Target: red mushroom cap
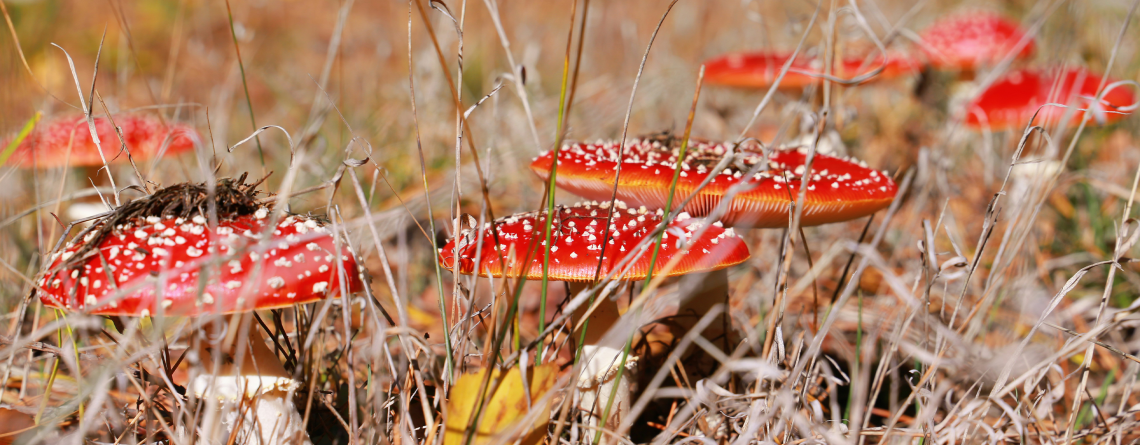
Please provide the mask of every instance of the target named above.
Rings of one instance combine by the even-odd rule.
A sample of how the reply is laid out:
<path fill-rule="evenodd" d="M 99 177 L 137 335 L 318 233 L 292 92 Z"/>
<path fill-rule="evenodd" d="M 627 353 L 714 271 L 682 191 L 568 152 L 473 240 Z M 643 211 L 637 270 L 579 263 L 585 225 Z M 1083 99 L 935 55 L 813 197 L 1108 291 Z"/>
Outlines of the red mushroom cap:
<path fill-rule="evenodd" d="M 587 282 L 593 280 L 605 237 L 603 232 L 609 213 L 609 201 L 601 203 L 583 203 L 560 207 L 552 227 L 554 243 L 551 247 L 548 278 L 557 281 Z M 742 263 L 749 258 L 747 246 L 732 230 L 715 223 L 702 234 L 684 254 L 678 247 L 678 239 L 689 240 L 702 224 L 683 213 L 671 223 L 664 236 L 654 269 L 656 273 L 676 255 L 686 255 L 667 276 L 715 270 Z M 644 279 L 649 271 L 652 243 L 644 252 L 636 246 L 662 222 L 662 212 L 630 208 L 618 200 L 610 228 L 611 234 L 601 271 L 603 277 L 629 255 L 640 254 L 630 267 L 615 279 L 628 280 Z M 495 225 L 500 243 L 499 247 L 504 259 L 514 258 L 520 262 L 529 255 L 532 259 L 529 265 L 519 264 L 509 266 L 508 276 L 541 279 L 542 275 L 546 215 L 544 211 L 518 214 L 498 220 Z M 478 246 L 475 233 L 468 231 L 444 246 L 440 252 L 440 262 L 446 269 L 453 270 L 454 253 L 458 242 L 461 274 L 474 274 L 476 269 L 475 253 Z M 503 272 L 488 223 L 479 233 L 483 235 L 483 244 L 477 272 L 483 276 L 501 277 Z"/>
<path fill-rule="evenodd" d="M 73 240 L 50 261 L 49 271 L 39 282 L 41 300 L 46 306 L 103 315 L 148 316 L 162 310 L 166 315 L 195 316 L 211 313 L 230 313 L 282 307 L 316 301 L 341 292 L 337 261 L 342 264 L 349 278 L 348 289 L 353 292 L 361 288 L 355 258 L 346 250 L 337 255 L 332 236 L 314 219 L 298 215 L 287 216 L 274 227 L 268 227 L 267 208 L 254 214 L 223 220 L 212 232 L 201 215 L 188 218 L 162 217 L 138 218 L 117 226 L 99 241 L 94 230 L 83 238 Z M 92 247 L 81 251 L 88 243 L 97 243 Z M 260 276 L 254 271 L 260 266 Z"/>
<path fill-rule="evenodd" d="M 791 56 L 791 53 L 771 52 L 747 52 L 729 54 L 717 57 L 706 62 L 706 74 L 705 81 L 711 84 L 747 88 L 768 88 L 774 83 L 783 66 Z M 846 57 L 834 66 L 834 75 L 838 77 L 853 77 L 867 73 L 883 65 L 884 69 L 877 75 L 866 81 L 895 78 L 918 70 L 918 63 L 907 57 L 896 55 L 888 55 L 885 62 L 873 58 L 866 62 L 863 57 Z M 796 90 L 821 81 L 820 75 L 823 70 L 823 60 L 799 54 L 780 84 L 779 90 Z"/>
<path fill-rule="evenodd" d="M 923 43 L 922 49 L 928 56 L 935 67 L 955 69 L 970 69 L 998 62 L 1015 49 L 1025 34 L 1018 24 L 994 13 L 983 12 L 971 14 L 959 14 L 937 21 L 925 30 L 921 35 Z M 1034 51 L 1034 43 L 1031 39 L 1015 56 L 1018 59 L 1028 58 Z"/>
<path fill-rule="evenodd" d="M 982 92 L 968 105 L 965 116 L 967 125 L 976 128 L 1012 129 L 1024 127 L 1037 112 L 1037 124 L 1059 120 L 1067 110 L 1063 107 L 1042 105 L 1052 103 L 1074 106 L 1082 109 L 1089 108 L 1100 84 L 1102 76 L 1082 68 L 1071 68 L 1059 70 L 1047 71 L 1020 70 L 1009 73 Z M 1120 110 L 1135 104 L 1136 98 L 1129 86 L 1117 86 L 1105 94 L 1101 103 L 1094 107 L 1092 117 L 1101 123 L 1111 123 L 1122 119 L 1132 111 Z M 1074 111 L 1070 122 L 1061 124 L 1079 124 L 1084 112 Z M 1106 86 L 1116 81 L 1109 78 Z"/>
<path fill-rule="evenodd" d="M 64 166 L 102 166 L 103 162 L 90 135 L 89 126 L 83 115 L 55 119 L 42 125 L 26 137 L 8 161 L 13 164 L 18 163 L 26 168 L 36 167 L 45 168 Z M 192 150 L 195 142 L 201 138 L 193 128 L 178 124 L 164 124 L 159 120 L 148 115 L 114 115 L 114 121 L 121 129 L 124 141 L 135 160 L 154 158 L 165 147 L 165 153 L 171 155 Z M 95 126 L 107 163 L 124 162 L 128 159 L 125 153 L 120 154 L 120 141 L 110 121 L 104 117 L 94 118 Z M 10 136 L 0 143 L 0 147 L 7 146 Z M 70 156 L 66 155 L 70 146 Z"/>
<path fill-rule="evenodd" d="M 807 155 L 802 149 L 772 151 L 768 166 L 751 177 L 742 176 L 764 159 L 761 153 L 746 151 L 737 154 L 738 160 L 720 172 L 710 171 L 731 148 L 731 144 L 692 140 L 676 186 L 675 205 L 694 192 L 702 181 L 711 174 L 717 175 L 683 210 L 695 216 L 706 216 L 717 206 L 731 187 L 742 182 L 750 184 L 734 197 L 722 219 L 728 226 L 765 227 L 787 226 L 789 205 L 797 199 Z M 889 205 L 898 190 L 891 177 L 867 167 L 860 161 L 817 154 L 814 160 L 800 224 L 808 226 L 844 221 L 868 215 Z M 677 162 L 677 150 L 665 147 L 659 141 L 635 139 L 626 147 L 617 197 L 632 205 L 660 208 L 664 206 Z M 568 143 L 560 150 L 557 186 L 588 199 L 608 199 L 612 193 L 618 154 L 617 142 Z M 530 168 L 545 180 L 549 177 L 553 152 L 548 152 L 535 159 Z"/>

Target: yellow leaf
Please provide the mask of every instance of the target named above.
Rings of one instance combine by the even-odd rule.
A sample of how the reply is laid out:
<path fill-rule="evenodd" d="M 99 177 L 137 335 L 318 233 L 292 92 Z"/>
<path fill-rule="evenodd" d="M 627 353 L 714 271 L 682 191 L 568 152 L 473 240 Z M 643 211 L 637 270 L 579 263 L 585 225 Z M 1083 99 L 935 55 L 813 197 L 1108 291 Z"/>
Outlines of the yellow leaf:
<path fill-rule="evenodd" d="M 536 445 L 542 443 L 550 417 L 549 412 L 550 400 L 543 399 L 555 383 L 558 370 L 556 365 L 549 363 L 528 370 L 528 385 L 524 386 L 518 367 L 511 367 L 494 393 L 487 391 L 482 414 L 479 416 L 475 433 L 468 445 L 511 443 L 517 442 L 521 445 Z M 446 409 L 447 413 L 444 445 L 466 445 L 466 430 L 480 399 L 479 388 L 486 374 L 486 369 L 463 375 L 457 380 L 452 388 Z M 537 413 L 528 424 L 519 424 L 531 412 Z M 490 382 L 492 388 L 495 380 L 503 374 L 496 369 Z M 527 387 L 530 391 L 529 406 L 526 391 Z"/>
<path fill-rule="evenodd" d="M 439 323 L 439 318 L 415 307 L 415 306 L 410 305 L 405 309 L 412 323 L 426 326 L 430 326 Z"/>

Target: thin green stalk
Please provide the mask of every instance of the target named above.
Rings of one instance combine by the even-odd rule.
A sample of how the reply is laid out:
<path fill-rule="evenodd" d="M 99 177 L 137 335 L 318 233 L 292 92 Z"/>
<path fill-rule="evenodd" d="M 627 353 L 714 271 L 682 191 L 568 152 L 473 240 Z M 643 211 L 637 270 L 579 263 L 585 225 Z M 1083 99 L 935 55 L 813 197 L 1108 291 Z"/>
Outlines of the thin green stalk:
<path fill-rule="evenodd" d="M 511 327 L 513 347 L 516 351 L 521 349 L 521 338 L 519 328 L 522 322 L 521 313 L 518 313 L 512 321 Z"/>
<path fill-rule="evenodd" d="M 705 71 L 706 66 L 702 65 L 698 75 L 696 90 L 683 137 L 677 160 L 677 167 L 674 172 L 666 202 L 663 212 L 664 216 L 657 231 L 655 244 L 643 286 L 648 287 L 653 277 L 654 268 L 661 245 L 663 241 L 664 229 L 674 217 L 672 206 L 678 181 L 682 170 L 681 166 L 684 162 L 687 152 L 690 135 Z"/>
<path fill-rule="evenodd" d="M 462 94 L 455 97 L 456 113 L 455 177 L 455 186 L 452 190 L 452 196 L 455 201 L 453 228 L 453 235 L 460 236 L 460 219 L 462 215 L 461 190 L 461 167 L 462 139 L 464 123 L 462 108 Z M 460 89 L 464 78 L 463 65 L 464 44 L 465 40 L 463 31 L 466 8 L 466 0 L 460 4 L 460 12 L 458 20 L 443 3 L 428 3 L 435 9 L 447 16 L 453 23 L 457 36 L 456 90 Z M 456 371 L 454 347 L 450 335 L 452 327 L 448 321 L 447 308 L 444 294 L 440 292 L 439 305 L 440 315 L 444 330 L 444 340 L 447 357 L 446 363 L 448 378 L 453 378 Z M 461 267 L 459 249 L 453 249 L 453 262 L 456 272 L 460 271 Z M 457 299 L 461 289 L 461 283 L 456 273 L 456 278 L 453 282 L 453 299 Z M 478 234 L 477 226 L 474 233 Z M 457 327 L 462 324 L 457 323 Z"/>
<path fill-rule="evenodd" d="M 442 271 L 439 261 L 432 261 L 436 277 L 436 284 L 439 300 L 441 320 L 444 328 L 445 365 L 448 380 L 454 377 L 454 366 L 452 356 L 452 346 L 450 338 L 450 326 L 447 320 L 446 304 L 442 276 Z M 429 215 L 428 220 L 431 233 L 437 233 L 434 221 L 435 221 L 433 212 L 430 202 L 430 195 L 429 186 L 426 173 L 426 162 L 423 155 L 422 146 L 420 146 L 419 154 L 421 163 L 423 184 L 425 191 L 425 198 L 428 202 L 427 209 Z M 434 237 L 428 238 L 432 246 L 433 252 L 438 252 L 439 248 Z M 455 270 L 459 269 L 458 264 Z"/>
<path fill-rule="evenodd" d="M 32 421 L 37 425 L 39 425 L 43 414 L 46 409 L 47 404 L 50 398 L 52 388 L 57 375 L 60 360 L 57 356 L 53 362 L 52 369 L 45 387 L 45 391 L 38 410 Z"/>
<path fill-rule="evenodd" d="M 258 127 L 255 120 L 252 102 L 247 83 L 246 76 L 234 25 L 234 22 L 229 0 L 225 0 L 231 35 L 234 45 L 243 85 L 244 93 L 247 100 L 249 114 L 253 130 L 257 131 Z M 265 159 L 263 150 L 259 139 L 256 135 L 254 136 L 258 151 L 262 167 L 265 167 Z"/>
<path fill-rule="evenodd" d="M 0 154 L 0 166 L 3 166 L 10 157 L 31 132 L 42 116 L 41 112 L 37 111 L 31 119 L 27 122 L 14 139 L 13 138 Z"/>
<path fill-rule="evenodd" d="M 1093 405 L 1089 405 L 1083 406 L 1078 416 L 1078 420 L 1075 424 L 1075 428 L 1080 429 L 1092 419 L 1094 406 L 1102 406 L 1108 393 L 1109 388 L 1115 380 L 1116 372 L 1110 372 L 1103 382 L 1098 395 L 1095 399 Z"/>
<path fill-rule="evenodd" d="M 40 406 L 33 420 L 36 425 L 39 425 L 43 414 L 46 409 L 47 404 L 50 399 L 53 386 L 58 373 L 60 359 L 62 357 L 56 356 L 47 382 L 45 386 L 44 393 Z M 57 342 L 62 348 L 63 342 L 63 328 L 57 329 Z M 62 312 L 57 309 L 55 311 L 57 318 L 62 318 Z"/>
<path fill-rule="evenodd" d="M 552 244 L 551 239 L 552 224 L 554 212 L 555 193 L 558 158 L 562 144 L 570 61 L 573 37 L 574 23 L 578 1 L 572 1 L 570 28 L 564 58 L 555 140 L 550 177 L 548 181 L 547 217 L 544 229 L 545 236 L 540 305 L 539 309 L 538 332 L 544 332 L 547 301 L 549 262 L 550 252 Z M 541 337 L 536 345 L 536 364 L 541 364 L 544 356 L 543 342 Z"/>
<path fill-rule="evenodd" d="M 613 408 L 613 400 L 618 394 L 617 390 L 622 378 L 626 372 L 626 362 L 629 357 L 629 350 L 633 348 L 634 338 L 633 332 L 630 332 L 624 348 L 621 348 L 621 360 L 618 364 L 618 374 L 613 376 L 613 389 L 610 393 L 610 398 L 605 401 L 605 410 L 602 411 L 602 420 L 597 427 L 597 432 L 594 432 L 594 443 L 595 445 L 602 440 L 602 432 L 605 428 L 605 420 L 609 418 L 611 408 Z M 641 313 L 641 309 L 637 309 L 637 313 Z"/>
<path fill-rule="evenodd" d="M 465 430 L 465 444 L 470 444 L 474 436 L 474 431 L 486 400 L 485 396 L 491 385 L 492 371 L 496 365 L 496 361 L 501 358 L 501 354 L 491 354 L 492 360 L 485 366 L 488 371 L 485 375 L 480 387 L 481 392 L 470 420 Z M 520 316 L 518 312 L 518 305 L 525 280 L 520 279 L 516 284 L 512 302 L 508 309 L 505 320 L 512 320 Z M 493 346 L 490 350 L 499 351 L 508 334 L 515 332 L 515 344 L 518 345 L 517 324 L 513 326 L 509 325 L 503 327 L 496 336 Z M 533 245 L 525 258 L 525 262 L 529 262 L 534 251 Z"/>
<path fill-rule="evenodd" d="M 491 370 L 495 369 L 498 360 L 503 359 L 499 352 L 507 336 L 511 333 L 515 334 L 516 351 L 522 353 L 518 346 L 518 336 L 517 323 L 509 324 L 498 330 L 497 334 L 493 332 L 488 335 L 494 335 L 495 339 L 489 351 L 496 351 L 491 357 L 490 362 L 485 365 L 486 369 Z M 474 414 L 467 426 L 465 443 L 469 443 L 473 437 L 474 427 L 486 401 L 484 396 L 490 387 L 492 372 L 486 372 L 480 387 L 480 396 L 473 412 Z M 518 311 L 519 303 L 525 280 L 521 276 L 515 284 L 512 301 L 503 320 L 513 320 L 521 316 Z M 528 247 L 527 252 L 522 263 L 527 264 L 532 260 L 537 247 L 532 241 Z M 510 292 L 510 282 L 507 281 L 505 292 Z"/>
<path fill-rule="evenodd" d="M 424 188 L 429 227 L 432 234 L 436 233 L 434 213 L 431 204 L 430 188 L 427 177 L 426 162 L 421 140 L 414 84 L 414 74 L 413 55 L 411 43 L 411 12 L 409 3 L 408 48 L 409 88 L 417 148 L 421 169 L 421 176 Z M 445 364 L 446 374 L 445 382 L 453 378 L 452 349 L 450 339 L 450 333 L 447 322 L 441 265 L 436 261 L 432 261 L 436 278 L 435 282 L 441 310 L 441 316 L 444 326 Z M 434 237 L 429 236 L 428 240 L 431 244 L 433 252 L 438 252 L 438 246 Z M 459 268 L 456 264 L 457 274 Z"/>
<path fill-rule="evenodd" d="M 585 28 L 587 21 L 590 0 L 584 0 L 583 7 L 583 14 L 579 22 L 578 43 L 572 78 L 568 95 L 564 107 L 559 107 L 563 117 L 569 115 L 577 88 L 578 75 L 580 71 L 585 35 Z M 577 370 L 580 363 L 585 339 L 585 333 L 590 327 L 587 319 L 582 328 L 574 353 L 572 370 Z M 566 403 L 562 407 L 557 417 L 558 422 L 552 437 L 556 438 L 560 437 L 566 425 L 565 421 L 569 412 L 570 404 Z M 600 252 L 599 259 L 592 282 L 597 283 L 605 250 L 605 244 Z M 595 300 L 596 294 L 592 289 L 588 301 L 591 308 Z M 561 139 L 564 134 L 563 130 L 559 129 L 557 145 L 561 145 Z M 565 118 L 559 117 L 559 126 L 563 125 Z"/>
<path fill-rule="evenodd" d="M 673 176 L 663 212 L 663 218 L 658 229 L 643 288 L 648 288 L 653 277 L 654 268 L 663 240 L 664 230 L 674 218 L 672 207 L 676 189 L 686 154 L 705 72 L 705 66 L 702 64 L 699 71 L 693 100 L 677 159 Z M 627 339 L 613 384 L 615 388 L 620 384 L 632 345 L 634 330 Z M 595 444 L 599 442 L 614 401 L 617 391 L 611 391 L 600 422 L 599 428 L 595 434 L 594 440 Z M 635 317 L 639 314 L 635 313 Z"/>
<path fill-rule="evenodd" d="M 856 337 L 855 350 L 855 357 L 851 375 L 853 380 L 858 375 L 859 369 L 859 363 L 861 355 L 861 349 L 863 330 L 862 324 L 863 318 L 863 295 L 861 291 L 858 296 L 858 304 Z M 844 418 L 851 422 L 850 418 L 854 397 L 854 385 L 849 390 L 849 395 L 846 408 L 845 409 Z"/>
<path fill-rule="evenodd" d="M 62 310 L 56 309 L 57 316 L 64 319 L 65 323 L 65 327 L 72 341 L 72 347 L 75 354 L 76 382 L 80 382 L 82 378 L 82 372 L 80 366 L 80 359 L 77 341 L 78 340 L 72 327 L 65 317 Z M 84 409 L 82 400 L 78 400 L 78 418 L 80 430 L 82 430 L 82 420 L 84 416 Z M 62 340 L 60 345 L 62 347 Z"/>

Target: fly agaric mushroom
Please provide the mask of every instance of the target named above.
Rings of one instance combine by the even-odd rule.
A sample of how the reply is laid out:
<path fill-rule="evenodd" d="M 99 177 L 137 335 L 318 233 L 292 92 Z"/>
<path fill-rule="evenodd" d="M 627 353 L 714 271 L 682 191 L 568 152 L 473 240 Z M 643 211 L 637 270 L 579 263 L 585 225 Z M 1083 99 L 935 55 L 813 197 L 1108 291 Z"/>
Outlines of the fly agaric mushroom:
<path fill-rule="evenodd" d="M 921 34 L 922 48 L 934 66 L 941 69 L 952 69 L 969 72 L 983 66 L 995 64 L 1012 52 L 1017 51 L 1014 57 L 1018 59 L 1028 58 L 1034 52 L 1034 43 L 1031 37 L 1023 47 L 1017 48 L 1026 35 L 1018 24 L 994 13 L 982 12 L 978 13 L 954 15 L 935 22 Z"/>
<path fill-rule="evenodd" d="M 1069 68 L 1049 71 L 1019 70 L 1007 74 L 981 93 L 967 106 L 965 120 L 966 124 L 974 128 L 1013 129 L 1024 127 L 1036 113 L 1037 117 L 1035 123 L 1056 122 L 1068 111 L 1072 121 L 1059 124 L 1078 124 L 1084 115 L 1080 109 L 1092 109 L 1091 116 L 1100 124 L 1111 123 L 1122 119 L 1131 112 L 1137 100 L 1133 92 L 1117 83 L 1114 79 L 1108 79 L 1106 86 L 1111 85 L 1099 103 L 1093 102 L 1101 82 L 1102 76 L 1082 68 Z M 1080 110 L 1070 110 L 1057 106 L 1042 106 L 1048 103 L 1075 106 Z"/>
<path fill-rule="evenodd" d="M 646 278 L 652 265 L 655 274 L 662 273 L 672 276 L 723 269 L 746 261 L 749 256 L 747 245 L 729 228 L 723 228 L 719 222 L 705 229 L 699 238 L 691 239 L 703 226 L 683 212 L 666 229 L 656 263 L 651 264 L 651 243 L 640 244 L 662 223 L 663 211 L 650 211 L 643 207 L 635 209 L 618 200 L 615 204 L 608 237 L 605 228 L 611 210 L 608 202 L 593 202 L 558 208 L 552 230 L 548 279 L 570 282 L 572 294 L 578 293 L 594 280 L 599 263 L 602 278 L 615 272 L 614 280 L 637 280 Z M 543 273 L 543 231 L 547 217 L 544 211 L 518 214 L 498 220 L 494 226 L 501 244 L 496 245 L 488 223 L 479 233 L 469 230 L 446 244 L 440 251 L 440 262 L 445 268 L 464 274 L 499 277 L 505 276 L 541 280 Z M 615 401 L 619 417 L 628 411 L 630 402 L 630 378 L 623 378 L 615 390 L 608 383 L 615 378 L 622 350 L 601 344 L 602 337 L 620 318 L 616 301 L 604 297 L 590 318 L 582 350 L 585 365 L 577 383 L 582 393 L 579 407 L 598 418 L 612 391 L 616 391 Z M 661 271 L 663 266 L 679 255 L 684 255 L 673 270 Z M 638 255 L 626 266 L 614 272 L 630 255 Z M 481 257 L 475 258 L 480 234 L 482 238 Z M 688 251 L 682 251 L 678 244 L 683 241 L 690 244 Z M 458 249 L 459 267 L 455 268 L 455 250 Z M 587 308 L 583 306 L 576 314 L 580 318 Z M 507 268 L 499 259 L 501 254 Z M 633 358 L 626 365 L 634 365 Z"/>
<path fill-rule="evenodd" d="M 243 176 L 237 180 L 219 180 L 214 195 L 219 223 L 212 227 L 202 213 L 211 197 L 204 184 L 182 184 L 162 189 L 150 197 L 132 201 L 83 232 L 52 257 L 38 285 L 39 298 L 46 306 L 91 314 L 139 317 L 158 315 L 194 317 L 210 314 L 229 314 L 309 303 L 340 292 L 342 281 L 350 293 L 361 288 L 355 259 L 350 252 L 336 249 L 333 237 L 316 218 L 292 214 L 274 224 L 270 209 L 257 205 L 255 185 L 245 185 Z M 226 365 L 219 376 L 198 376 L 190 385 L 203 399 L 257 399 L 244 423 L 246 431 L 259 436 L 263 444 L 291 443 L 300 433 L 308 443 L 299 414 L 287 396 L 298 385 L 252 327 L 248 343 L 249 352 L 240 371 Z M 211 265 L 220 269 L 214 276 L 204 274 Z M 349 279 L 340 280 L 342 269 Z M 236 419 L 226 422 L 232 428 Z"/>
<path fill-rule="evenodd" d="M 729 54 L 717 57 L 706 62 L 705 81 L 710 84 L 746 88 L 770 88 L 776 81 L 785 64 L 792 57 L 792 53 L 761 51 Z M 889 54 L 875 57 L 860 57 L 850 56 L 834 60 L 832 77 L 852 79 L 878 71 L 875 75 L 860 82 L 862 84 L 878 80 L 892 79 L 920 71 L 920 64 L 908 55 Z M 783 78 L 781 78 L 777 89 L 785 91 L 793 91 L 821 83 L 824 79 L 824 60 L 810 56 L 798 55 Z M 817 153 L 843 155 L 846 151 L 833 121 L 828 121 L 822 137 L 818 140 Z M 805 118 L 801 123 L 801 135 L 795 139 L 802 141 L 817 139 L 811 130 L 804 131 L 804 128 L 815 129 L 815 118 Z M 815 95 L 816 105 L 822 105 L 823 95 Z"/>
<path fill-rule="evenodd" d="M 104 165 L 104 158 L 107 164 L 127 162 L 126 153 L 120 153 L 121 143 L 115 125 L 121 130 L 123 141 L 135 160 L 156 159 L 162 154 L 174 155 L 191 150 L 200 138 L 197 132 L 189 126 L 178 124 L 165 124 L 156 118 L 140 115 L 125 114 L 114 116 L 113 122 L 105 117 L 93 118 L 100 145 L 96 145 L 90 133 L 90 127 L 85 117 L 81 115 L 58 118 L 40 126 L 20 143 L 7 163 L 25 168 L 79 167 L 83 169 L 83 176 L 97 179 L 97 170 Z M 79 220 L 106 211 L 108 206 L 100 202 L 78 202 L 70 204 L 67 214 L 70 219 Z M 6 147 L 15 135 L 0 141 L 0 147 Z"/>
<path fill-rule="evenodd" d="M 791 53 L 777 52 L 746 52 L 723 55 L 706 61 L 705 82 L 716 85 L 749 88 L 768 88 L 774 83 L 787 60 L 791 57 Z M 837 61 L 834 67 L 834 76 L 839 77 L 852 77 L 868 73 L 882 65 L 883 70 L 869 80 L 896 78 L 918 70 L 918 64 L 905 56 L 890 55 L 884 60 L 880 57 L 867 62 L 861 57 L 847 57 Z M 814 57 L 798 55 L 778 86 L 781 90 L 797 90 L 822 81 L 823 61 Z"/>
<path fill-rule="evenodd" d="M 803 149 L 773 151 L 767 159 L 768 164 L 750 177 L 745 175 L 765 159 L 760 153 L 734 149 L 731 144 L 691 140 L 684 161 L 677 162 L 678 152 L 671 139 L 635 139 L 624 149 L 617 197 L 632 205 L 660 208 L 665 205 L 676 168 L 681 168 L 673 202 L 678 204 L 693 194 L 697 194 L 683 210 L 695 216 L 706 216 L 719 205 L 731 188 L 741 183 L 748 185 L 733 197 L 721 219 L 727 226 L 764 228 L 785 227 L 789 224 L 791 208 L 798 196 L 805 177 L 810 178 L 801 217 L 802 227 L 845 221 L 869 215 L 889 205 L 897 193 L 897 186 L 889 176 L 869 168 L 860 161 L 816 154 L 810 173 L 805 171 L 806 154 Z M 619 154 L 617 142 L 598 141 L 594 143 L 569 143 L 560 148 L 557 182 L 559 187 L 588 199 L 608 199 L 613 193 Z M 704 314 L 718 299 L 706 295 L 726 295 L 728 288 L 727 274 L 724 270 L 687 277 L 681 281 L 682 293 L 678 314 Z M 549 178 L 554 152 L 548 152 L 535 159 L 530 167 L 545 181 Z M 736 161 L 720 172 L 710 171 L 725 155 L 736 156 Z M 722 334 L 714 326 L 705 332 L 714 338 Z M 710 174 L 715 176 L 705 188 L 697 189 Z M 691 323 L 679 322 L 683 329 L 692 328 Z M 685 299 L 690 294 L 703 297 Z"/>
<path fill-rule="evenodd" d="M 797 197 L 805 173 L 811 179 L 805 199 L 801 225 L 810 226 L 849 220 L 869 215 L 889 205 L 898 190 L 895 184 L 886 174 L 869 168 L 859 160 L 816 154 L 810 174 L 804 171 L 807 150 L 798 149 L 773 151 L 768 158 L 768 165 L 749 177 L 743 176 L 764 159 L 762 153 L 741 150 L 735 154 L 738 160 L 719 172 L 710 171 L 724 155 L 734 150 L 732 144 L 692 140 L 684 161 L 677 163 L 677 150 L 663 145 L 660 140 L 634 139 L 625 147 L 620 182 L 617 188 L 617 197 L 631 205 L 641 205 L 651 208 L 664 208 L 675 168 L 681 168 L 674 199 L 676 204 L 695 192 L 696 196 L 683 210 L 695 216 L 705 216 L 717 206 L 731 187 L 744 182 L 750 186 L 735 195 L 721 219 L 725 225 L 762 228 L 787 226 L 789 206 Z M 558 186 L 586 199 L 608 200 L 613 191 L 619 150 L 616 142 L 599 141 L 594 143 L 568 143 L 559 152 Z M 549 178 L 553 151 L 541 155 L 532 162 L 531 167 L 544 181 Z M 710 175 L 716 176 L 706 187 L 698 191 L 698 186 Z"/>
<path fill-rule="evenodd" d="M 83 115 L 56 119 L 43 125 L 24 139 L 8 161 L 28 167 L 48 168 L 66 166 L 97 167 L 103 165 L 103 158 L 109 163 L 127 160 L 126 155 L 120 155 L 120 140 L 110 119 L 103 117 L 94 118 L 95 128 L 102 147 L 102 157 L 90 134 L 88 122 Z M 156 118 L 140 115 L 123 114 L 114 116 L 114 124 L 120 128 L 124 142 L 135 159 L 147 159 L 155 157 L 161 153 L 174 154 L 192 150 L 199 136 L 195 130 L 188 126 L 177 124 L 165 124 Z M 11 138 L 6 138 L 0 147 L 7 145 Z"/>

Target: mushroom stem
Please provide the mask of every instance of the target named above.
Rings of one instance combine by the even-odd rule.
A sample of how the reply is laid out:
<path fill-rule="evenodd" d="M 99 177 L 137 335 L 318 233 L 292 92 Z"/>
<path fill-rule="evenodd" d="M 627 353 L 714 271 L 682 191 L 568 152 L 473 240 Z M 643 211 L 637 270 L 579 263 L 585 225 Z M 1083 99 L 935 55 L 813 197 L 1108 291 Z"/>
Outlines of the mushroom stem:
<path fill-rule="evenodd" d="M 312 444 L 303 426 L 303 420 L 292 402 L 290 393 L 298 386 L 267 345 L 255 326 L 250 326 L 245 354 L 239 371 L 232 362 L 223 363 L 216 377 L 208 374 L 196 376 L 192 384 L 193 392 L 208 403 L 218 402 L 231 404 L 232 409 L 211 411 L 213 416 L 222 415 L 221 421 L 227 436 L 237 434 L 239 442 L 259 445 Z M 200 354 L 205 369 L 213 370 L 211 352 L 202 350 Z M 231 356 L 239 355 L 237 351 L 230 351 Z"/>
<path fill-rule="evenodd" d="M 967 67 L 962 69 L 959 73 L 958 78 L 959 81 L 967 82 L 971 82 L 975 80 L 976 76 L 976 72 L 974 67 Z"/>
<path fill-rule="evenodd" d="M 609 298 L 603 298 L 595 311 L 589 315 L 589 325 L 586 330 L 584 344 L 587 345 L 595 345 L 599 343 L 607 332 L 611 328 L 617 323 L 621 316 L 616 301 Z M 569 298 L 575 296 L 588 288 L 588 284 L 582 283 L 569 283 L 570 293 Z M 590 306 L 589 304 L 584 304 L 575 310 L 574 317 L 576 321 L 585 316 Z"/>
<path fill-rule="evenodd" d="M 727 269 L 721 269 L 709 272 L 688 274 L 680 279 L 678 285 L 678 298 L 679 304 L 675 321 L 677 330 L 675 337 L 687 335 L 694 327 L 699 319 L 713 308 L 717 303 L 727 303 L 728 287 L 728 278 Z M 736 339 L 725 337 L 732 333 L 730 324 L 714 322 L 699 334 L 712 341 L 716 344 L 726 346 L 724 352 L 728 353 Z"/>
<path fill-rule="evenodd" d="M 603 337 L 619 320 L 621 316 L 616 301 L 603 297 L 598 307 L 589 317 L 589 324 L 586 329 L 581 359 L 583 363 L 577 384 L 580 394 L 578 404 L 580 410 L 589 414 L 591 424 L 597 425 L 612 394 L 615 400 L 606 425 L 614 425 L 629 411 L 632 397 L 632 374 L 635 368 L 637 357 L 628 357 L 625 365 L 627 370 L 620 381 L 615 383 L 622 356 L 622 349 L 602 344 Z M 587 283 L 569 283 L 571 296 L 576 295 L 587 288 Z M 584 304 L 575 311 L 575 320 L 580 320 L 589 309 L 589 304 Z"/>
<path fill-rule="evenodd" d="M 108 207 L 103 202 L 99 195 L 95 195 L 68 203 L 65 208 L 65 214 L 68 222 L 82 220 L 108 211 Z M 99 172 L 101 167 L 95 166 L 84 166 L 78 168 L 79 172 L 79 187 L 85 189 L 89 187 L 98 188 L 106 185 L 107 180 L 100 178 Z M 113 197 L 104 195 L 103 198 L 113 202 Z M 88 221 L 82 226 L 88 226 L 94 223 L 94 221 Z"/>

